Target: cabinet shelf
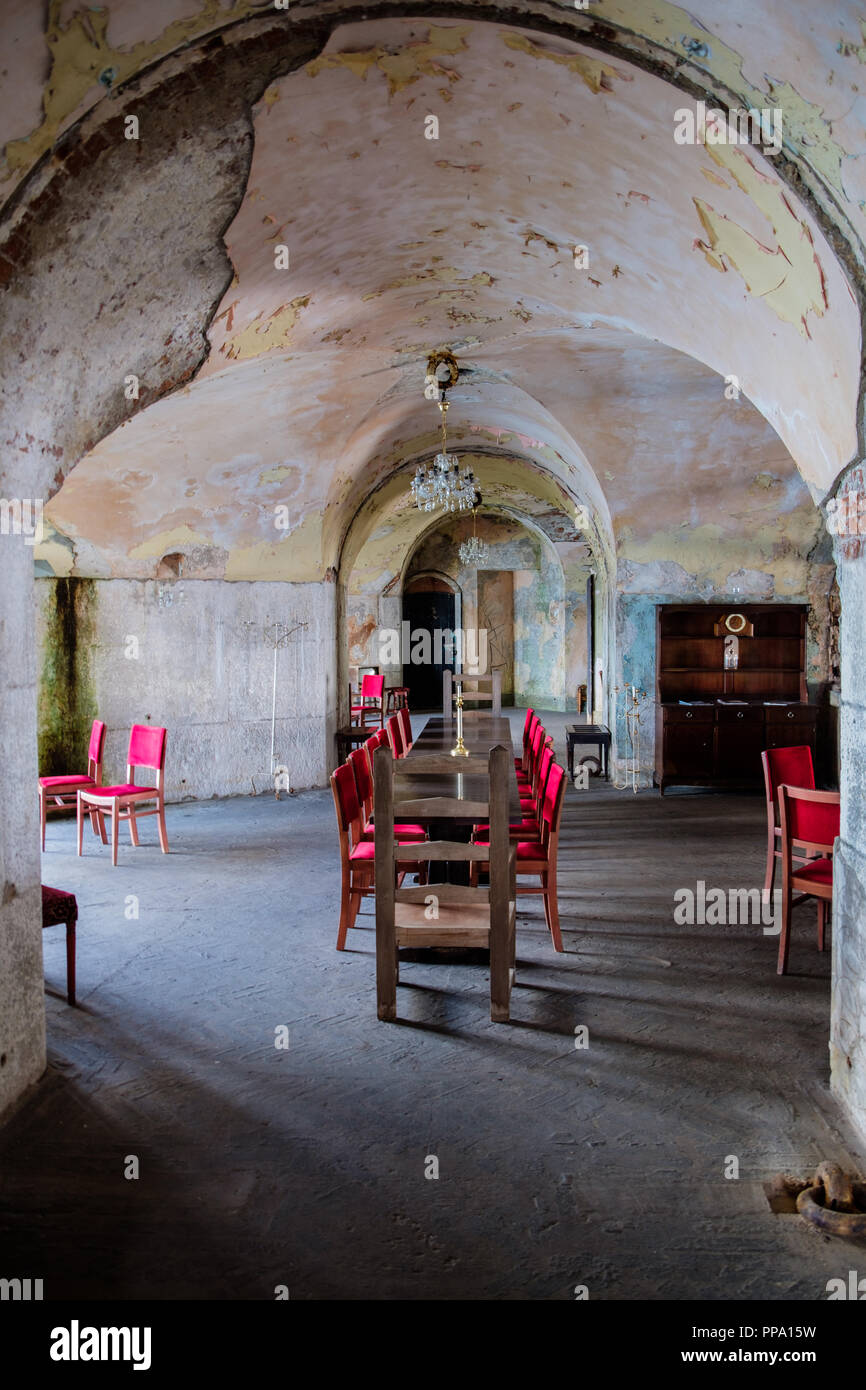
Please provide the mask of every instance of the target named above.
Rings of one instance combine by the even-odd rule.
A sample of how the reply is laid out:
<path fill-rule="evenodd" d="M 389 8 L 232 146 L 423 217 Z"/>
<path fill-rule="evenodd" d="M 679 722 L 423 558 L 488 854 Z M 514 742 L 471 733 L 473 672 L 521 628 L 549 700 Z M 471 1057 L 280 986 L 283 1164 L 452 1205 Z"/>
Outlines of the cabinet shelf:
<path fill-rule="evenodd" d="M 753 626 L 754 636 L 740 638 L 737 667 L 724 666 L 724 637 L 714 631 L 733 607 L 722 603 L 657 605 L 656 782 L 662 790 L 671 785 L 760 786 L 762 779 L 760 751 L 793 742 L 814 744 L 816 710 L 807 703 L 805 643 L 807 604 L 741 604 L 737 606 Z"/>

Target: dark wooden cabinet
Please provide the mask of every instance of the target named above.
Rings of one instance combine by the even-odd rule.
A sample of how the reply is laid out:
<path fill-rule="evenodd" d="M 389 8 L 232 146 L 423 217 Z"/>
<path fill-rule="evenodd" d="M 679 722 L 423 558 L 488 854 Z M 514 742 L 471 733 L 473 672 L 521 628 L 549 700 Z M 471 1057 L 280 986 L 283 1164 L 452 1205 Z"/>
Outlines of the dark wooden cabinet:
<path fill-rule="evenodd" d="M 808 704 L 805 680 L 805 605 L 659 605 L 657 623 L 656 783 L 662 792 L 670 785 L 701 785 L 737 788 L 758 786 L 762 783 L 761 750 L 801 743 L 811 745 L 814 755 L 817 708 Z M 748 634 L 738 638 L 736 655 L 726 660 L 724 619 L 731 611 L 743 615 Z"/>

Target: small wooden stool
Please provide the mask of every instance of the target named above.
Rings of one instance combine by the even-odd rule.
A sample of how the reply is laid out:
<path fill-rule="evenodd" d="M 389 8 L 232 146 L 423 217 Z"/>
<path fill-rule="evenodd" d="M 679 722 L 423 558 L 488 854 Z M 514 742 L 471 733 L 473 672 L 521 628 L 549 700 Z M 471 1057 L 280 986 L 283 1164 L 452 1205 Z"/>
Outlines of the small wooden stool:
<path fill-rule="evenodd" d="M 42 885 L 42 929 L 64 922 L 66 928 L 67 974 L 67 1000 L 71 1006 L 75 1007 L 75 955 L 77 908 L 77 902 L 74 895 L 65 891 Z"/>

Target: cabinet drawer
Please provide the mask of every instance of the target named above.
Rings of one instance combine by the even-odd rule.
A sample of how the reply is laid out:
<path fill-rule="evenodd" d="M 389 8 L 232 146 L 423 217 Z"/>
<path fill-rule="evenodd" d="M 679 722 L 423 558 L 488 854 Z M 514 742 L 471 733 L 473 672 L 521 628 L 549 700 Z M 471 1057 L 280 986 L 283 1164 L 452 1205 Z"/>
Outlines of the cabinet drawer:
<path fill-rule="evenodd" d="M 710 705 L 689 707 L 683 706 L 664 706 L 664 720 L 665 724 L 679 725 L 677 724 L 714 723 L 715 717 L 715 706 Z"/>
<path fill-rule="evenodd" d="M 763 705 L 747 706 L 730 706 L 718 705 L 717 710 L 717 720 L 720 725 L 733 725 L 739 727 L 746 725 L 764 725 L 764 709 Z"/>
<path fill-rule="evenodd" d="M 766 721 L 768 725 L 794 725 L 814 727 L 817 721 L 817 707 L 813 706 L 798 705 L 786 707 L 766 707 Z"/>

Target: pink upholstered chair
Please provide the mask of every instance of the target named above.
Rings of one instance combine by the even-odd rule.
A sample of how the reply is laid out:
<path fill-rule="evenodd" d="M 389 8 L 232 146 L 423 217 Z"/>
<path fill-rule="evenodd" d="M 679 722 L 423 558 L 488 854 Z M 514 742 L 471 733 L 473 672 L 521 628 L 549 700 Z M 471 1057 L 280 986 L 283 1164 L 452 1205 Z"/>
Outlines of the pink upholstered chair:
<path fill-rule="evenodd" d="M 384 675 L 365 674 L 362 679 L 361 690 L 359 702 L 350 706 L 350 722 L 364 727 L 381 728 L 384 722 Z"/>
<path fill-rule="evenodd" d="M 765 787 L 768 841 L 764 889 L 765 895 L 771 894 L 774 884 L 776 861 L 782 857 L 778 799 L 778 789 L 782 784 L 815 790 L 815 781 L 811 748 L 807 744 L 766 750 L 761 753 Z M 807 858 L 794 853 L 794 862 L 809 862 Z"/>
<path fill-rule="evenodd" d="M 78 791 L 83 788 L 91 788 L 101 785 L 103 756 L 106 727 L 103 721 L 93 720 L 88 751 L 88 765 L 87 774 L 75 775 L 68 774 L 38 778 L 38 792 L 42 850 L 45 850 L 47 810 L 54 807 L 47 805 L 49 801 L 58 806 L 72 807 L 76 805 Z M 95 812 L 90 815 L 94 833 L 100 833 Z"/>
<path fill-rule="evenodd" d="M 824 951 L 825 929 L 833 895 L 833 849 L 840 832 L 840 793 L 824 792 L 782 784 L 778 789 L 782 867 L 782 914 L 777 973 L 787 973 L 792 907 L 807 897 L 816 897 L 818 910 L 818 950 Z M 794 845 L 818 857 L 805 861 L 791 853 Z"/>
<path fill-rule="evenodd" d="M 119 823 L 122 819 L 129 823 L 131 844 L 138 847 L 137 818 L 150 815 L 158 816 L 159 837 L 162 853 L 169 853 L 164 812 L 164 769 L 167 732 L 165 728 L 133 725 L 131 729 L 127 760 L 127 783 L 78 791 L 78 856 L 82 854 L 83 815 L 90 811 L 96 811 L 103 843 L 107 843 L 104 824 L 104 815 L 110 815 L 112 823 L 112 864 L 116 866 Z M 138 766 L 156 771 L 155 785 L 135 784 L 134 775 Z M 155 800 L 156 805 L 140 811 L 140 806 Z"/>

